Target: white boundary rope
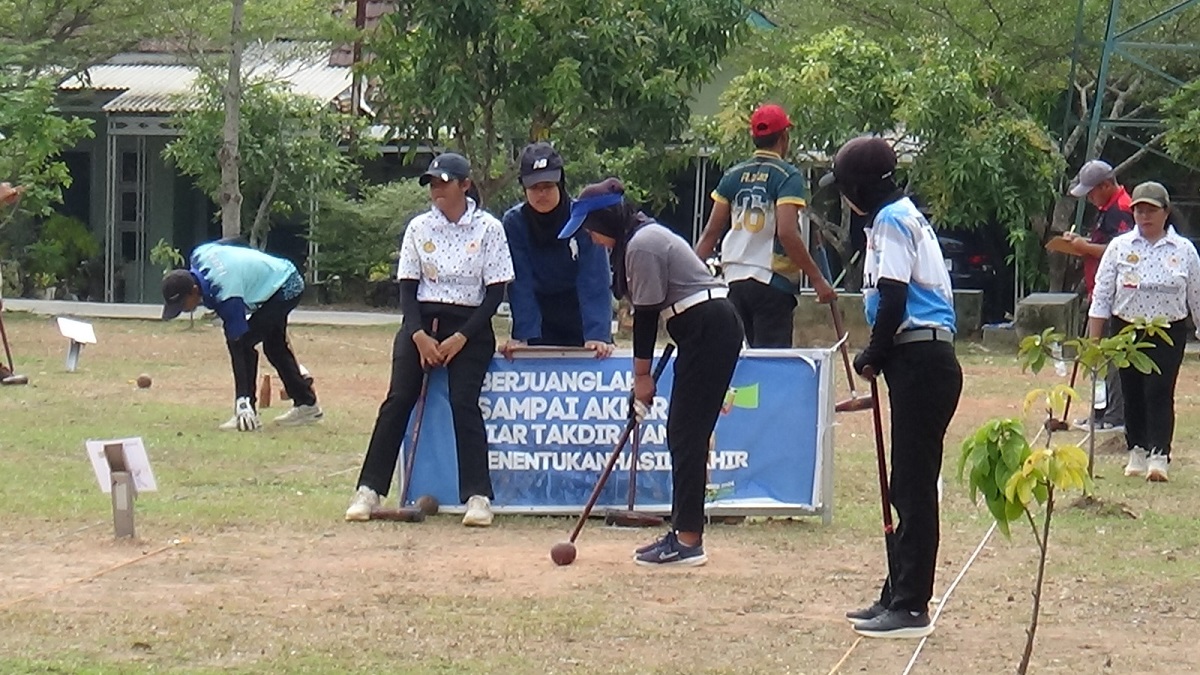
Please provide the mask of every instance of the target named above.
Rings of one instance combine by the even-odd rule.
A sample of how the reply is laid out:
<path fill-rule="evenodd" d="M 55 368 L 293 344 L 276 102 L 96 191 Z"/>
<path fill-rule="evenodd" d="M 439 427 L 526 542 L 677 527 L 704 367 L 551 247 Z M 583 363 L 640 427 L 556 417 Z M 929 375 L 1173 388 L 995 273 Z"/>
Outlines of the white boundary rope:
<path fill-rule="evenodd" d="M 937 608 L 932 620 L 935 626 L 940 615 L 948 603 L 952 594 L 990 539 L 998 525 L 994 521 L 959 573 L 948 588 Z M 915 664 L 920 653 L 928 640 L 928 635 L 921 639 L 901 675 L 908 675 Z"/>

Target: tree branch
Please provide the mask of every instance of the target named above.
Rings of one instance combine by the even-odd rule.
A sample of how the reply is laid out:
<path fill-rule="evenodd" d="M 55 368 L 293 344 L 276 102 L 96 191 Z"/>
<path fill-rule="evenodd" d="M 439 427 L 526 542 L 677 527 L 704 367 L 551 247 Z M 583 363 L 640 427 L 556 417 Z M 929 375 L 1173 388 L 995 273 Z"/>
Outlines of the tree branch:
<path fill-rule="evenodd" d="M 262 231 L 263 225 L 270 211 L 272 201 L 281 181 L 282 173 L 277 163 L 274 168 L 271 182 L 260 203 L 257 208 L 251 231 L 251 245 L 257 248 L 261 248 L 260 243 L 265 243 L 266 237 Z"/>
<path fill-rule="evenodd" d="M 1131 166 L 1139 161 L 1150 152 L 1151 147 L 1161 142 L 1167 132 L 1160 132 L 1153 137 L 1132 155 L 1123 161 L 1114 169 L 1114 173 L 1118 175 Z"/>

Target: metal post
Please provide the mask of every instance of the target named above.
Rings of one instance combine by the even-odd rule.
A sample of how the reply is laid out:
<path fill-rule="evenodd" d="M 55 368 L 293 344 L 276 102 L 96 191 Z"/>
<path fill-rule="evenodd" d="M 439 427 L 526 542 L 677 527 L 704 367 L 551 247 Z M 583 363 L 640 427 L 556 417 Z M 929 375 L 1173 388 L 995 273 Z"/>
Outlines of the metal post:
<path fill-rule="evenodd" d="M 105 240 L 104 301 L 110 303 L 115 301 L 115 269 L 119 243 L 116 236 L 117 182 L 117 145 L 112 122 L 108 121 L 106 138 L 105 207 Z"/>

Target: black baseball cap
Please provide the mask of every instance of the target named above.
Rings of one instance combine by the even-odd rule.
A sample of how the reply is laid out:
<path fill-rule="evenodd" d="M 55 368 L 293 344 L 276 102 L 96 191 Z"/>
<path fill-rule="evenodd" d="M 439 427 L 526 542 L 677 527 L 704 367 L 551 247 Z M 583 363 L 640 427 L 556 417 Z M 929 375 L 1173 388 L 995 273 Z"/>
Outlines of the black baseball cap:
<path fill-rule="evenodd" d="M 469 161 L 462 155 L 450 152 L 446 152 L 435 157 L 424 174 L 419 179 L 419 184 L 425 186 L 429 184 L 434 176 L 444 181 L 469 179 L 471 169 Z"/>
<path fill-rule="evenodd" d="M 893 176 L 897 165 L 897 158 L 894 150 L 888 142 L 881 138 L 872 136 L 862 136 L 850 140 L 841 146 L 834 156 L 832 170 L 820 179 L 819 187 L 873 184 Z"/>
<path fill-rule="evenodd" d="M 162 284 L 162 289 L 164 300 L 164 306 L 162 314 L 162 320 L 167 320 L 175 318 L 184 311 L 184 300 L 197 285 L 196 281 L 191 272 L 185 269 L 176 269 L 165 275 Z"/>
<path fill-rule="evenodd" d="M 537 142 L 528 145 L 523 149 L 520 160 L 520 181 L 523 187 L 528 187 L 543 182 L 558 183 L 562 180 L 564 162 L 560 154 L 548 142 Z"/>

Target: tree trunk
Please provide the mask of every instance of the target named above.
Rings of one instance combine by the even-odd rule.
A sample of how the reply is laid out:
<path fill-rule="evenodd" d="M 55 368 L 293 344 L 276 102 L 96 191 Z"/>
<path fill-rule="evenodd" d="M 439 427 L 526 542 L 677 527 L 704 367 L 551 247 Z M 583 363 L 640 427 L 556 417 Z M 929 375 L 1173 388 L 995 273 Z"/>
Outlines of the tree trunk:
<path fill-rule="evenodd" d="M 1049 290 L 1053 292 L 1070 292 L 1069 286 L 1073 285 L 1068 279 L 1075 268 L 1075 257 L 1064 254 L 1051 252 L 1047 254 Z M 1054 205 L 1048 231 L 1040 237 L 1043 242 L 1068 230 L 1073 226 L 1076 200 L 1068 196 L 1064 195 L 1057 199 Z"/>
<path fill-rule="evenodd" d="M 273 199 L 281 180 L 282 174 L 280 167 L 276 166 L 273 173 L 272 180 L 257 209 L 255 218 L 251 228 L 250 241 L 252 248 L 264 249 L 268 233 L 269 216 Z"/>
<path fill-rule="evenodd" d="M 219 197 L 221 209 L 223 237 L 238 237 L 241 233 L 241 217 L 242 195 L 240 189 L 239 167 L 240 163 L 239 146 L 241 83 L 241 65 L 243 48 L 242 23 L 245 0 L 232 0 L 232 16 L 230 30 L 230 47 L 227 79 L 223 91 L 225 120 L 223 130 L 223 142 L 217 157 L 221 168 L 221 183 Z"/>
<path fill-rule="evenodd" d="M 1048 551 L 1048 540 L 1051 520 L 1054 507 L 1054 486 L 1052 482 L 1048 487 L 1048 495 L 1045 508 L 1043 532 L 1039 542 L 1040 551 L 1037 574 L 1033 596 L 1033 605 L 1030 625 L 1027 629 L 1027 640 L 1017 672 L 1020 675 L 1026 675 L 1033 651 L 1040 610 L 1040 602 L 1043 588 L 1045 568 Z M 1037 532 L 1035 527 L 1034 532 L 1036 538 Z"/>

